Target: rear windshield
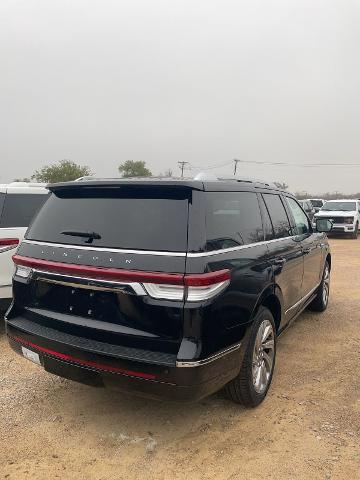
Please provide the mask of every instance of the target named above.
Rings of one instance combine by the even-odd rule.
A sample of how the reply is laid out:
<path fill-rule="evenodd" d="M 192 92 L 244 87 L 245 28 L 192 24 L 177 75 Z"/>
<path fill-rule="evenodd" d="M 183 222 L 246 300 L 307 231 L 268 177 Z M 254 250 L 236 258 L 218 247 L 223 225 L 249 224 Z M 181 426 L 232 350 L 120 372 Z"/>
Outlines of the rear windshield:
<path fill-rule="evenodd" d="M 45 194 L 8 194 L 4 195 L 4 199 L 2 213 L 0 216 L 0 228 L 27 227 L 30 223 L 35 214 L 36 214 L 49 196 Z M 1 198 L 0 203 L 1 205 Z"/>
<path fill-rule="evenodd" d="M 27 232 L 26 239 L 57 243 L 126 249 L 185 252 L 187 248 L 188 203 L 191 190 L 182 189 L 176 190 L 162 187 L 141 189 L 141 188 L 83 188 L 77 190 L 65 189 L 52 194 Z M 88 233 L 95 235 L 88 237 L 79 236 Z"/>

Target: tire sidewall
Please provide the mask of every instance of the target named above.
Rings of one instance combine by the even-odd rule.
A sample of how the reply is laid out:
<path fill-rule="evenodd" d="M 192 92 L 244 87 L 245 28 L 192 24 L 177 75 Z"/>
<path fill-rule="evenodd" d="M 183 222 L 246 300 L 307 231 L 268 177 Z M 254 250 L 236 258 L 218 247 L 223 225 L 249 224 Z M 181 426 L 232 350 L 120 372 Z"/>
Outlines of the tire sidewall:
<path fill-rule="evenodd" d="M 321 297 L 322 309 L 324 310 L 328 307 L 330 296 L 331 276 L 331 271 L 330 266 L 328 261 L 325 262 L 325 263 L 322 280 L 320 287 L 320 293 Z M 329 288 L 327 298 L 326 304 L 325 302 L 324 304 L 323 293 L 325 278 L 326 269 L 328 269 L 329 275 Z"/>
<path fill-rule="evenodd" d="M 252 401 L 253 406 L 259 405 L 265 398 L 271 385 L 276 361 L 276 329 L 273 316 L 270 311 L 265 307 L 260 307 L 254 318 L 250 333 L 247 347 L 242 366 L 245 370 L 247 385 Z M 261 324 L 264 320 L 268 320 L 272 324 L 274 335 L 274 359 L 270 377 L 266 390 L 260 394 L 254 389 L 253 381 L 252 368 L 253 351 L 257 334 Z"/>

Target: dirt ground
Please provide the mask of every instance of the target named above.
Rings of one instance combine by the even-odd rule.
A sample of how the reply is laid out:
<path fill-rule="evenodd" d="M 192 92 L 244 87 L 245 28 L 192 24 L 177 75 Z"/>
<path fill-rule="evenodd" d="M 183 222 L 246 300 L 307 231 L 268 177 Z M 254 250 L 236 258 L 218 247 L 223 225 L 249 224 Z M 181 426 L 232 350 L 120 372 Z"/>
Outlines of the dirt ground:
<path fill-rule="evenodd" d="M 279 339 L 276 373 L 268 397 L 260 407 L 250 410 L 234 405 L 219 393 L 193 406 L 156 402 L 123 395 L 102 389 L 95 389 L 55 377 L 13 353 L 6 343 L 3 327 L 0 332 L 0 478 L 21 479 L 132 480 L 214 479 L 218 480 L 289 479 L 356 480 L 360 477 L 360 240 L 332 239 L 333 267 L 331 304 L 325 314 L 304 313 L 287 333 Z"/>

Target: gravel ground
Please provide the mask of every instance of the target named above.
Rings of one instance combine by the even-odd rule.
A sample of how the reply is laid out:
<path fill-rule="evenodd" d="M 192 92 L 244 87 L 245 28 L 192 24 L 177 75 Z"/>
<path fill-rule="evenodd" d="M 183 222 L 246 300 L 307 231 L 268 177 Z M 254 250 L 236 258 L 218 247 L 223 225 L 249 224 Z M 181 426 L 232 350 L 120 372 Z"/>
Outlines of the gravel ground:
<path fill-rule="evenodd" d="M 59 478 L 82 480 L 154 479 L 159 480 L 188 479 L 241 480 L 245 479 L 310 480 L 360 479 L 360 377 L 359 373 L 360 343 L 360 240 L 331 239 L 334 259 L 331 302 L 325 314 L 304 313 L 279 341 L 276 371 L 272 387 L 265 402 L 257 409 L 247 410 L 231 403 L 219 393 L 193 406 L 156 402 L 123 395 L 101 389 L 95 389 L 52 376 L 14 353 L 8 348 L 2 326 L 0 339 L 0 477 L 19 480 Z"/>

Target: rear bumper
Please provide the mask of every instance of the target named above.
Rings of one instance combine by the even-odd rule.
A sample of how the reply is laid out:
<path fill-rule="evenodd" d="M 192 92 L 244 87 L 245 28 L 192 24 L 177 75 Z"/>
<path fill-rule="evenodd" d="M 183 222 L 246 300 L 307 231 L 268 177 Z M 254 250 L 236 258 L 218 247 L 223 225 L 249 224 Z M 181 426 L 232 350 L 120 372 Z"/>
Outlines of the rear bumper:
<path fill-rule="evenodd" d="M 7 334 L 11 348 L 21 355 L 23 347 L 38 354 L 41 365 L 46 371 L 71 380 L 98 387 L 106 387 L 155 399 L 166 399 L 178 401 L 197 401 L 219 390 L 239 373 L 241 361 L 241 352 L 240 345 L 236 345 L 207 359 L 199 361 L 186 361 L 178 362 L 175 355 L 129 349 L 109 345 L 62 333 L 49 328 L 42 327 L 21 317 L 6 321 Z"/>

